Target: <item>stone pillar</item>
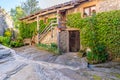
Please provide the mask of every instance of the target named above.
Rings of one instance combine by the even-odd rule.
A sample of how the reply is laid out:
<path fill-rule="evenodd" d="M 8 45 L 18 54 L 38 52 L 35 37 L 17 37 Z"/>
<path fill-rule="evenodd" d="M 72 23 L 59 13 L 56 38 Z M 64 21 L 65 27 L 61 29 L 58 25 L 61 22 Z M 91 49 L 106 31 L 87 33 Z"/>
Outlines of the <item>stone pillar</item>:
<path fill-rule="evenodd" d="M 57 25 L 58 23 L 57 30 L 57 41 L 59 53 L 60 53 L 60 28 L 59 30 L 60 26 L 60 20 L 59 22 L 60 15 L 59 17 L 60 13 L 59 15 L 60 11 L 58 9 L 57 11 Z"/>

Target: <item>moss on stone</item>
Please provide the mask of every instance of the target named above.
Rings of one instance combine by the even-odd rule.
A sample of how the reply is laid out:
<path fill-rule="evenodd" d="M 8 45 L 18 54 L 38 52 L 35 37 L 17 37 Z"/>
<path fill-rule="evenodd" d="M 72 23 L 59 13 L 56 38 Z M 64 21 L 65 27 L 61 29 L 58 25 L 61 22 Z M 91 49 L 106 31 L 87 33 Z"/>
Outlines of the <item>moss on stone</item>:
<path fill-rule="evenodd" d="M 116 78 L 120 79 L 120 74 L 118 73 L 112 73 L 112 76 L 113 74 Z"/>
<path fill-rule="evenodd" d="M 93 79 L 96 80 L 102 80 L 102 78 L 101 77 L 97 75 L 93 75 Z"/>

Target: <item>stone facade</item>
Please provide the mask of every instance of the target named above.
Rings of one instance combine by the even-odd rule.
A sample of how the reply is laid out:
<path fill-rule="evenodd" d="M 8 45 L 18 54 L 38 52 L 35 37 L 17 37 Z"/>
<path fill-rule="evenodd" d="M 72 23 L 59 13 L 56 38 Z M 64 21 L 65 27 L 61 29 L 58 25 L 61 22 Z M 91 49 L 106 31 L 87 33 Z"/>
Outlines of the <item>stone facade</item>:
<path fill-rule="evenodd" d="M 99 0 L 97 4 L 97 12 L 104 12 L 114 10 L 120 10 L 120 0 Z"/>
<path fill-rule="evenodd" d="M 40 43 L 47 44 L 56 43 L 57 45 L 57 28 L 58 27 L 54 28 L 53 32 L 50 31 L 40 42 Z"/>
<path fill-rule="evenodd" d="M 68 39 L 69 35 L 68 37 L 68 31 L 63 31 L 59 32 L 59 45 L 60 51 L 64 53 L 64 52 L 68 52 L 68 48 L 69 44 L 68 45 L 69 41 L 69 37 Z"/>

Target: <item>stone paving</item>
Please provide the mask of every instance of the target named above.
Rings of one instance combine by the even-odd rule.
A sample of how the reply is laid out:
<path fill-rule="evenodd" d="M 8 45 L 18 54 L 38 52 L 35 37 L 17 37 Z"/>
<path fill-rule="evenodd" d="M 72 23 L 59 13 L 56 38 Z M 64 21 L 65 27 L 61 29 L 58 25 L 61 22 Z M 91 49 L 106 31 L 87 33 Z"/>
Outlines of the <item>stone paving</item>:
<path fill-rule="evenodd" d="M 76 55 L 72 53 L 59 56 L 55 56 L 45 51 L 42 51 L 38 49 L 35 47 L 31 47 L 27 46 L 13 50 L 8 48 L 1 45 L 0 46 L 0 80 L 120 80 L 120 64 L 118 63 L 111 62 L 102 64 L 95 65 L 91 65 L 91 69 L 88 69 L 86 66 L 86 62 L 84 62 L 84 59 L 78 59 Z M 46 59 L 43 59 L 42 57 L 43 55 Z M 112 67 L 108 67 L 109 64 Z M 46 55 L 49 54 L 49 56 Z M 48 57 L 50 59 L 47 59 Z M 75 62 L 76 60 L 77 62 L 77 63 Z M 63 59 L 62 61 L 60 60 Z M 72 66 L 75 65 L 77 66 Z M 3 52 L 4 50 L 4 54 Z"/>

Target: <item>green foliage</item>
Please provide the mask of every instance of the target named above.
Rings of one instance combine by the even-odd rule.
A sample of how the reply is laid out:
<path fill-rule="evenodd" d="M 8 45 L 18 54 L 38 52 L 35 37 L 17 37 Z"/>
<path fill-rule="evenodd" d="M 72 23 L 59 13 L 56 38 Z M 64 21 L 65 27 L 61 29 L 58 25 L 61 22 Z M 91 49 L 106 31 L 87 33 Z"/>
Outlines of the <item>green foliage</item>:
<path fill-rule="evenodd" d="M 108 52 L 112 53 L 114 56 L 114 58 L 120 57 L 120 36 L 119 38 L 120 32 L 120 12 L 118 9 L 117 11 L 103 12 L 96 15 L 94 15 L 91 17 L 83 18 L 83 19 L 79 17 L 80 14 L 79 13 L 71 14 L 67 16 L 68 22 L 67 21 L 68 26 L 72 27 L 79 28 L 81 33 L 80 35 L 81 39 L 81 43 L 83 46 L 83 47 L 87 48 L 87 47 L 91 48 L 92 52 L 91 56 L 97 57 L 95 56 L 97 56 L 101 57 L 102 55 L 102 61 L 106 60 L 105 59 L 104 57 L 105 55 L 107 59 L 108 54 L 106 53 Z M 101 62 L 101 59 L 100 61 L 96 60 L 99 62 Z M 90 57 L 90 53 L 89 56 Z M 88 59 L 90 60 L 90 58 Z"/>
<path fill-rule="evenodd" d="M 119 16 L 120 12 L 119 10 L 115 11 L 105 12 L 99 14 L 95 17 L 97 17 L 97 26 L 99 35 L 98 39 L 99 38 L 101 42 L 105 43 L 105 45 L 106 45 L 109 52 L 112 53 L 113 53 L 114 57 L 115 58 L 120 57 L 120 14 Z"/>
<path fill-rule="evenodd" d="M 46 22 L 45 24 L 43 20 L 40 20 L 40 27 L 38 28 L 40 28 L 39 32 L 42 32 L 45 28 L 45 27 L 49 25 L 49 24 L 52 20 L 56 20 L 56 18 L 50 18 L 47 20 L 47 24 Z"/>
<path fill-rule="evenodd" d="M 101 53 L 97 54 L 92 52 L 88 52 L 87 55 L 88 62 L 92 64 L 95 63 L 93 64 L 98 63 L 105 62 L 108 58 L 108 54 Z"/>
<path fill-rule="evenodd" d="M 22 7 L 23 10 L 26 15 L 29 15 L 34 13 L 40 9 L 38 6 L 39 5 L 39 1 L 35 0 L 26 0 L 26 2 L 23 2 L 21 7 Z"/>
<path fill-rule="evenodd" d="M 16 40 L 12 41 L 11 42 L 10 37 L 6 37 L 0 36 L 0 44 L 1 44 L 8 47 L 19 47 L 23 46 L 23 39 L 20 37 L 19 36 Z"/>
<path fill-rule="evenodd" d="M 19 47 L 23 46 L 23 43 L 18 41 L 11 41 L 10 45 L 12 46 L 10 47 L 16 47 L 14 48 Z"/>
<path fill-rule="evenodd" d="M 54 48 L 58 49 L 57 48 L 57 45 L 55 43 L 51 43 L 51 47 Z"/>
<path fill-rule="evenodd" d="M 49 24 L 51 22 L 49 21 L 56 20 L 58 19 L 54 18 L 49 18 L 48 21 Z"/>
<path fill-rule="evenodd" d="M 71 27 L 79 27 L 80 22 L 81 18 L 81 17 L 80 13 L 74 13 L 76 14 L 71 14 L 67 16 L 68 21 L 67 19 L 67 25 Z"/>
<path fill-rule="evenodd" d="M 23 38 L 21 37 L 17 37 L 17 39 L 13 41 L 10 42 L 10 46 L 12 47 L 16 47 L 14 48 L 19 47 L 23 46 Z"/>
<path fill-rule="evenodd" d="M 84 22 L 88 22 L 86 20 L 81 18 L 81 14 L 79 13 L 73 13 L 75 14 L 71 14 L 67 15 L 67 24 L 69 27 L 76 28 L 81 28 L 85 26 L 87 24 Z"/>
<path fill-rule="evenodd" d="M 10 37 L 6 37 L 0 36 L 0 44 L 2 44 L 6 46 L 11 47 L 9 45 L 10 41 Z"/>
<path fill-rule="evenodd" d="M 35 0 L 26 0 L 26 2 L 22 2 L 21 5 L 22 6 L 18 6 L 14 8 L 16 9 L 11 9 L 10 14 L 11 12 L 12 20 L 13 18 L 15 28 L 19 28 L 21 23 L 19 19 L 23 17 L 31 14 L 39 10 L 41 8 L 38 7 L 39 1 Z"/>
<path fill-rule="evenodd" d="M 44 29 L 48 24 L 47 23 L 45 24 L 43 20 L 40 20 L 40 27 L 38 28 L 40 28 L 39 32 L 42 32 Z"/>
<path fill-rule="evenodd" d="M 12 20 L 13 18 L 15 28 L 19 28 L 20 24 L 20 20 L 19 19 L 23 17 L 24 16 L 25 16 L 23 9 L 19 6 L 18 5 L 15 9 L 11 9 L 10 14 L 11 12 Z"/>
<path fill-rule="evenodd" d="M 21 37 L 17 37 L 16 41 L 22 43 L 23 43 L 23 38 Z"/>
<path fill-rule="evenodd" d="M 27 24 L 23 22 L 22 22 L 19 29 L 20 33 L 20 35 L 23 39 L 26 38 L 33 38 L 31 37 L 37 33 L 36 26 L 37 28 L 37 23 L 35 22 L 28 24 Z"/>
<path fill-rule="evenodd" d="M 45 44 L 38 44 L 38 47 L 41 49 L 46 50 L 50 52 L 54 53 L 54 55 L 59 55 L 58 49 L 56 44 L 54 43 L 49 44 L 51 45 Z"/>
<path fill-rule="evenodd" d="M 27 24 L 25 22 L 21 22 L 19 29 L 21 37 L 24 39 L 25 38 L 33 38 L 31 37 L 37 34 L 37 22 L 35 22 Z M 44 23 L 44 21 L 42 20 L 40 20 L 39 25 L 40 25 L 39 28 L 39 33 L 41 33 L 50 22 L 52 20 L 57 19 L 55 18 L 50 18 L 49 20 L 48 18 L 48 23 Z"/>
<path fill-rule="evenodd" d="M 10 29 L 7 29 L 4 34 L 5 37 L 11 37 L 12 35 L 12 33 Z"/>

